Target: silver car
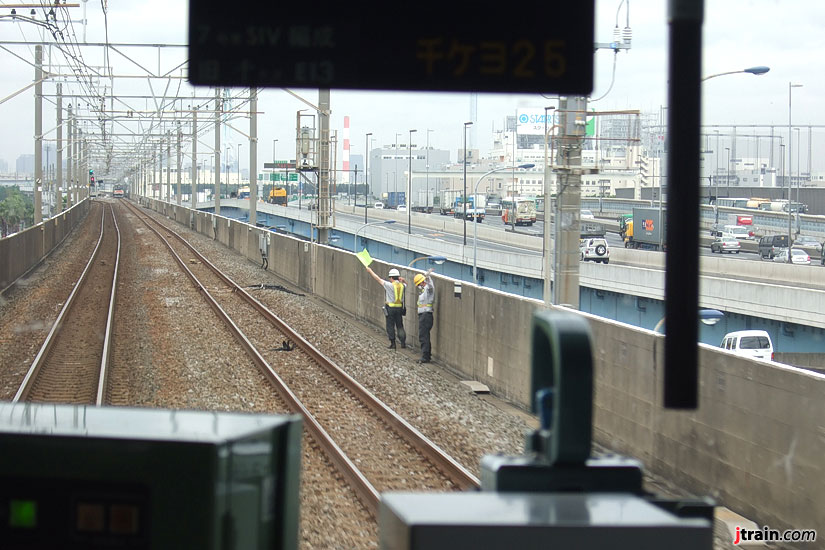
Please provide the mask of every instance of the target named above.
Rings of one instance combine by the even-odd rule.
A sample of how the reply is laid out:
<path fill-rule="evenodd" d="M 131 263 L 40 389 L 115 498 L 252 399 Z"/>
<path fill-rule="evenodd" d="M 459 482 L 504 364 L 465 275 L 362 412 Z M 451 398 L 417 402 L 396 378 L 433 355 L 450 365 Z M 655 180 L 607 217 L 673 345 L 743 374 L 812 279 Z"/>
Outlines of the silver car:
<path fill-rule="evenodd" d="M 790 248 L 791 258 L 791 264 L 810 265 L 811 261 L 809 254 L 803 250 L 798 248 Z M 784 248 L 774 257 L 773 261 L 780 263 L 788 263 L 788 257 L 789 249 Z"/>
<path fill-rule="evenodd" d="M 821 252 L 822 248 L 822 244 L 816 238 L 812 236 L 803 236 L 796 237 L 798 238 L 792 243 L 794 247 L 808 248 Z"/>
<path fill-rule="evenodd" d="M 729 237 L 720 237 L 711 243 L 710 248 L 712 253 L 722 253 L 726 252 L 731 253 L 739 253 L 741 248 L 741 244 L 739 240 Z"/>

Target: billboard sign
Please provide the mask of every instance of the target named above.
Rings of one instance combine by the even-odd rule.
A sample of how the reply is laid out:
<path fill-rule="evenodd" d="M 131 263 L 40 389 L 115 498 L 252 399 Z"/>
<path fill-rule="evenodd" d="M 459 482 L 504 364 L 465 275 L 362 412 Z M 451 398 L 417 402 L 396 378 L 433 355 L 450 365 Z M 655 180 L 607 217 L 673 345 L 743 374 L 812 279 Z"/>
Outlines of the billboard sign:
<path fill-rule="evenodd" d="M 545 131 L 545 112 L 544 108 L 523 108 L 517 110 L 517 133 L 520 135 L 538 135 L 543 136 Z M 561 114 L 554 110 L 547 110 L 547 129 L 550 135 L 554 134 L 551 130 L 552 126 L 560 123 Z M 595 117 L 591 116 L 585 121 L 587 122 L 585 135 L 590 136 L 595 135 Z"/>
<path fill-rule="evenodd" d="M 539 135 L 543 136 L 545 131 L 545 112 L 544 108 L 523 108 L 517 110 L 517 133 L 520 135 Z M 548 131 L 553 125 L 558 122 L 559 114 L 552 110 L 547 110 L 547 125 Z"/>

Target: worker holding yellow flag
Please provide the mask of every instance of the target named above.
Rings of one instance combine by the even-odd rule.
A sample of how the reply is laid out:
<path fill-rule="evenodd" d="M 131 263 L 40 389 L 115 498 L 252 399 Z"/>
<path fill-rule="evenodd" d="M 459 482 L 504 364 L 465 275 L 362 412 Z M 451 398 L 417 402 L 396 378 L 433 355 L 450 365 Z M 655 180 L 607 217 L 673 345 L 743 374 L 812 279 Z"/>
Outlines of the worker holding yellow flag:
<path fill-rule="evenodd" d="M 396 349 L 396 335 L 401 348 L 406 348 L 406 335 L 403 323 L 403 317 L 406 312 L 404 299 L 405 295 L 406 282 L 397 269 L 393 268 L 388 272 L 389 281 L 381 279 L 365 262 L 366 271 L 385 289 L 385 302 L 383 307 L 385 315 L 387 335 L 390 341 L 388 349 Z M 359 255 L 359 259 L 364 262 L 363 258 Z"/>

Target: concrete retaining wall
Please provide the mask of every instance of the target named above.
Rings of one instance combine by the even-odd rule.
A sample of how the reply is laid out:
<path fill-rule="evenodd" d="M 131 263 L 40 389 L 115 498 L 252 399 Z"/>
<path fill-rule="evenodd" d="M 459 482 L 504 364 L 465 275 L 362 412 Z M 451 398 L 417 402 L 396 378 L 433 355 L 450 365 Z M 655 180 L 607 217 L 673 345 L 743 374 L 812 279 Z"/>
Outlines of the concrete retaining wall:
<path fill-rule="evenodd" d="M 698 411 L 665 411 L 662 406 L 663 336 L 644 329 L 581 313 L 588 319 L 593 335 L 595 375 L 594 439 L 603 445 L 641 460 L 647 469 L 679 483 L 687 493 L 712 496 L 743 515 L 774 528 L 813 528 L 825 533 L 825 478 L 822 465 L 825 449 L 825 376 L 791 367 L 748 360 L 710 346 L 700 346 L 700 407 Z M 455 295 L 456 281 L 435 276 L 436 300 L 433 348 L 436 360 L 469 379 L 482 381 L 495 393 L 527 408 L 530 401 L 530 330 L 533 311 L 544 306 L 541 302 L 462 283 L 460 298 Z M 271 233 L 268 253 L 270 270 L 336 307 L 383 330 L 383 292 L 352 253 Z M 261 229 L 218 218 L 218 239 L 239 249 L 247 246 L 247 256 L 259 262 L 257 243 Z M 408 291 L 407 342 L 417 343 L 414 288 Z M 198 231 L 213 238 L 212 214 L 196 213 Z M 371 267 L 383 277 L 391 266 L 377 261 Z M 415 272 L 403 266 L 398 267 L 409 281 Z M 189 214 L 178 211 L 177 219 L 188 224 Z"/>
<path fill-rule="evenodd" d="M 58 215 L 25 230 L 0 240 L 0 257 L 9 260 L 0 265 L 0 294 L 4 292 L 19 279 L 31 271 L 61 243 L 85 217 L 89 210 L 90 200 L 84 200 Z"/>

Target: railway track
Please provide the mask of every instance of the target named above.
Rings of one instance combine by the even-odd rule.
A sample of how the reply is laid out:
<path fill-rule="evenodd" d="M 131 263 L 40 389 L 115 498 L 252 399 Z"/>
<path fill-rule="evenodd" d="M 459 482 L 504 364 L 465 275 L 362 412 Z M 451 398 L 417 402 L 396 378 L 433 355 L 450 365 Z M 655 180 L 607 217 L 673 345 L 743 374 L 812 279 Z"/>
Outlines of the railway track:
<path fill-rule="evenodd" d="M 130 204 L 123 203 L 166 244 L 174 258 L 223 320 L 291 409 L 304 417 L 306 429 L 350 485 L 371 514 L 376 517 L 380 491 L 391 490 L 457 490 L 477 487 L 479 480 L 371 394 L 304 338 L 218 269 L 177 233 Z"/>
<path fill-rule="evenodd" d="M 12 401 L 31 401 L 102 405 L 105 399 L 109 368 L 110 345 L 120 251 L 120 234 L 112 205 L 103 206 L 101 218 L 99 238 L 89 260 L 30 367 Z"/>

